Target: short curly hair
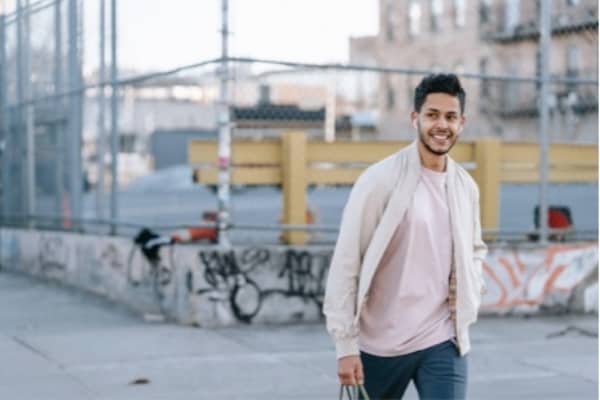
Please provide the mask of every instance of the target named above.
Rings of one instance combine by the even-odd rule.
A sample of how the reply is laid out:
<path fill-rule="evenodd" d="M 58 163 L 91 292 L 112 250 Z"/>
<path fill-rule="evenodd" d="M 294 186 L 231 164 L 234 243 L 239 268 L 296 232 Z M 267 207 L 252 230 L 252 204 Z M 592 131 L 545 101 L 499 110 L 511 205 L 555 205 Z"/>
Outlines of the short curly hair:
<path fill-rule="evenodd" d="M 421 108 L 425 101 L 428 94 L 433 93 L 444 93 L 458 97 L 460 105 L 461 113 L 464 113 L 466 94 L 458 78 L 455 74 L 432 74 L 423 78 L 415 90 L 414 99 L 414 110 L 420 112 Z"/>

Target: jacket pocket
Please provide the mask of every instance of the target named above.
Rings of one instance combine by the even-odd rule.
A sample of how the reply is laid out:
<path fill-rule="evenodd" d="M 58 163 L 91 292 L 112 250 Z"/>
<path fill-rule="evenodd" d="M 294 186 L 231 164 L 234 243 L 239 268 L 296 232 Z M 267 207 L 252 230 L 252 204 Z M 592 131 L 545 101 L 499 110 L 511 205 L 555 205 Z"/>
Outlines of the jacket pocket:
<path fill-rule="evenodd" d="M 465 315 L 470 316 L 469 320 L 476 320 L 478 312 L 481 305 L 483 287 L 479 272 L 478 271 L 474 261 L 466 263 L 467 267 L 465 273 L 466 277 L 463 288 L 465 292 L 463 293 L 465 300 L 464 304 L 465 308 Z"/>

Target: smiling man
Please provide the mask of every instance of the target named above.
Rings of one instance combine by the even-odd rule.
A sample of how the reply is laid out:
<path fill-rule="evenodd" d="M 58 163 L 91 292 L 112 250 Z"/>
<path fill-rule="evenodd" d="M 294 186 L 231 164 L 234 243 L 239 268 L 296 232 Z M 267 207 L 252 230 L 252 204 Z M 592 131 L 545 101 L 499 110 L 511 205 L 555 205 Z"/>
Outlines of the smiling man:
<path fill-rule="evenodd" d="M 468 326 L 476 320 L 483 288 L 482 265 L 487 249 L 481 238 L 478 188 L 470 175 L 447 154 L 457 141 L 465 123 L 465 93 L 456 75 L 437 74 L 425 77 L 415 90 L 414 109 L 410 116 L 418 137 L 411 145 L 368 168 L 355 183 L 343 213 L 340 231 L 329 273 L 324 304 L 328 330 L 336 345 L 340 383 L 349 385 L 364 384 L 371 399 L 400 399 L 408 385 L 413 380 L 421 399 L 466 399 L 467 377 L 467 354 L 470 348 Z"/>

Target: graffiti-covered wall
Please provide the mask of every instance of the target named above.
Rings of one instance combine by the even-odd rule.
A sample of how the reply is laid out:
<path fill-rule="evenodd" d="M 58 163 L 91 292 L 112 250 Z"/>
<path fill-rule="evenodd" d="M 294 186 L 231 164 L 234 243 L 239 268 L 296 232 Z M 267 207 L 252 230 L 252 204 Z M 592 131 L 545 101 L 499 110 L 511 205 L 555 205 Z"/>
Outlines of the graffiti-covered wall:
<path fill-rule="evenodd" d="M 518 247 L 500 248 L 492 248 L 483 266 L 484 277 L 488 291 L 482 298 L 482 311 L 507 312 L 533 312 L 546 308 L 561 310 L 597 311 L 597 298 L 598 248 L 595 243 L 551 245 L 545 248 Z M 584 296 L 579 304 L 573 304 L 579 291 Z"/>
<path fill-rule="evenodd" d="M 1 229 L 0 234 L 0 265 L 4 268 L 59 281 L 105 296 L 145 313 L 159 313 L 183 323 L 204 326 L 221 326 L 239 323 L 284 323 L 298 321 L 316 321 L 322 318 L 321 310 L 328 268 L 333 249 L 329 247 L 290 247 L 282 246 L 242 247 L 227 251 L 216 246 L 184 245 L 167 244 L 157 247 L 154 255 L 132 239 L 53 232 Z M 597 310 L 597 284 L 598 250 L 596 244 L 553 245 L 546 248 L 506 247 L 492 248 L 484 266 L 484 276 L 488 289 L 482 300 L 482 313 L 535 312 L 548 308 L 568 309 L 582 311 Z"/>

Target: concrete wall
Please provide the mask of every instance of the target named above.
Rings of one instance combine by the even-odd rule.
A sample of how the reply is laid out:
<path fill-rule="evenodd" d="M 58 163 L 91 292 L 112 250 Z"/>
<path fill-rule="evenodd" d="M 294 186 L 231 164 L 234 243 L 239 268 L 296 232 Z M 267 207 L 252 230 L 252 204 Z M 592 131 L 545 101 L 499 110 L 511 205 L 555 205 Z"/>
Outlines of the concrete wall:
<path fill-rule="evenodd" d="M 553 245 L 546 248 L 492 248 L 484 264 L 484 276 L 488 290 L 482 300 L 482 311 L 503 313 L 510 312 L 534 312 L 546 309 L 573 311 L 598 311 L 597 280 L 589 277 L 597 277 L 598 269 L 598 246 L 594 243 L 580 243 L 575 244 Z M 581 296 L 575 296 L 581 291 Z"/>
<path fill-rule="evenodd" d="M 162 314 L 181 323 L 205 326 L 223 326 L 239 323 L 281 323 L 319 320 L 328 267 L 332 251 L 331 247 L 295 247 L 273 246 L 237 248 L 232 253 L 215 246 L 181 245 L 160 248 L 160 262 L 153 264 L 148 262 L 138 246 L 131 239 L 55 232 L 0 229 L 0 260 L 2 268 L 58 281 L 102 295 L 144 313 Z M 482 313 L 533 313 L 549 309 L 579 311 L 597 311 L 597 281 L 598 249 L 595 243 L 551 246 L 545 249 L 525 248 L 492 248 L 484 268 L 488 291 L 483 300 Z"/>

